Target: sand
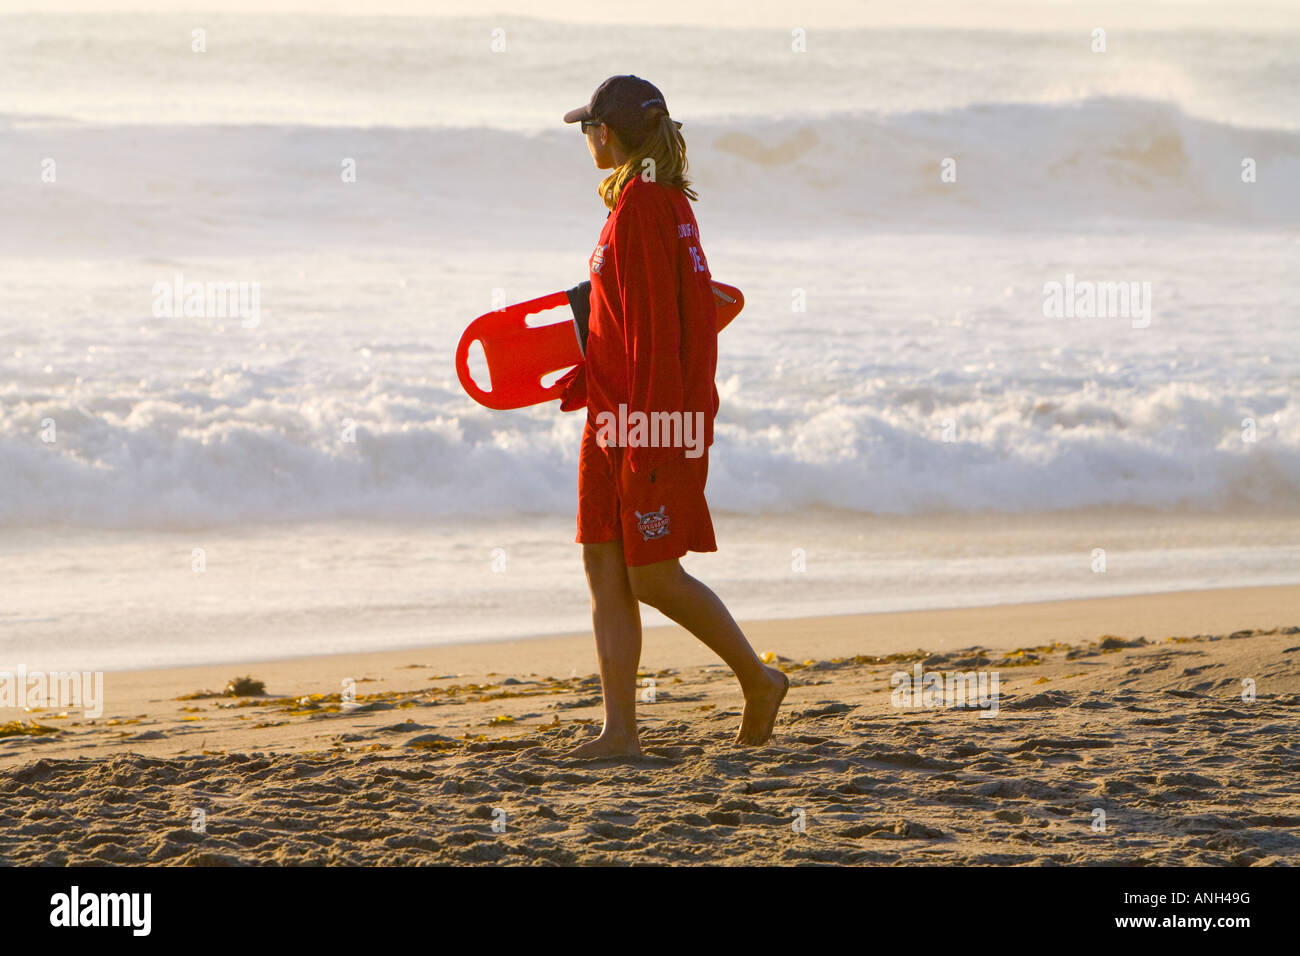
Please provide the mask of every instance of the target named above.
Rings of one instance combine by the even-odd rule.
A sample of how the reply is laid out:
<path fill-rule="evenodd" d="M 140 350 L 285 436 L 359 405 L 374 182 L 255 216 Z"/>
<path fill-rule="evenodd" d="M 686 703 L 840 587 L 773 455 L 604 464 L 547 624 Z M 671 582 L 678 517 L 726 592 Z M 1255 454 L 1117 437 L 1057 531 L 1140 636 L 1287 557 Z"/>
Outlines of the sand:
<path fill-rule="evenodd" d="M 734 678 L 692 637 L 674 628 L 647 630 L 642 668 L 655 700 L 641 703 L 642 759 L 576 762 L 561 754 L 600 727 L 600 691 L 590 635 L 195 668 L 109 673 L 104 713 L 0 710 L 9 729 L 52 731 L 0 737 L 0 861 L 9 864 L 796 864 L 1291 864 L 1300 860 L 1300 667 L 1300 587 L 1268 587 L 964 609 L 746 623 L 752 641 L 790 675 L 792 687 L 769 745 L 749 750 L 732 744 L 742 703 Z M 998 706 L 896 706 L 890 675 L 925 671 L 998 673 Z M 181 698 L 246 673 L 266 683 L 263 696 Z M 346 678 L 355 683 L 354 706 L 339 696 Z M 1255 700 L 1242 699 L 1246 679 L 1253 681 Z"/>

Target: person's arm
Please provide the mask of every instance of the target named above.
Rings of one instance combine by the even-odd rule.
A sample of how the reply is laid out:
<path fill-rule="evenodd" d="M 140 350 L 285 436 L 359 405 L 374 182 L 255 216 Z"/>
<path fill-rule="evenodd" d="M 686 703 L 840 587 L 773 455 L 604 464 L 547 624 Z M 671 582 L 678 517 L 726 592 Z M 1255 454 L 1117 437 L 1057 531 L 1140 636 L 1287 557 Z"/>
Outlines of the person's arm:
<path fill-rule="evenodd" d="M 556 382 L 561 388 L 560 393 L 561 403 L 560 408 L 562 412 L 575 411 L 586 407 L 588 399 L 586 381 L 585 365 L 580 364 L 569 371 Z"/>
<path fill-rule="evenodd" d="M 614 234 L 617 277 L 624 321 L 629 389 L 629 411 L 646 413 L 647 441 L 653 433 L 653 411 L 685 413 L 681 361 L 681 323 L 679 310 L 678 245 L 672 233 L 673 222 L 665 222 L 663 212 L 648 194 L 631 197 L 619 215 Z M 631 471 L 638 473 L 649 471 L 684 454 L 681 447 L 651 447 L 647 445 L 627 449 Z"/>
<path fill-rule="evenodd" d="M 573 411 L 586 407 L 588 398 L 587 393 L 585 367 L 585 356 L 590 314 L 590 301 L 591 283 L 589 279 L 584 281 L 565 291 L 574 319 L 575 332 L 584 360 L 556 381 L 561 390 L 561 411 Z"/>

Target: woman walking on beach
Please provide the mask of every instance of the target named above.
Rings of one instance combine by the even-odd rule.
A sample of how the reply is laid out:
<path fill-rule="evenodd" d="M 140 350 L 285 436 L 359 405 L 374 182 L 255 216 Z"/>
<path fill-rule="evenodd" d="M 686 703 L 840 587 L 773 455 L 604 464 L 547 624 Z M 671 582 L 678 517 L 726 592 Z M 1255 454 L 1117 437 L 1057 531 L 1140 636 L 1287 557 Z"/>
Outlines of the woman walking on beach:
<path fill-rule="evenodd" d="M 763 665 L 717 594 L 684 571 L 678 559 L 687 552 L 717 550 L 704 490 L 718 398 L 715 386 L 717 317 L 709 273 L 689 199 L 697 198 L 686 177 L 685 143 L 660 91 L 639 76 L 621 75 L 602 82 L 587 105 L 565 114 L 566 123 L 579 123 L 596 168 L 613 170 L 598 186 L 609 213 L 590 261 L 590 312 L 584 364 L 569 379 L 562 408 L 588 407 L 579 463 L 577 535 L 590 588 L 605 715 L 601 734 L 568 754 L 588 758 L 640 754 L 636 723 L 636 679 L 642 640 L 639 602 L 650 605 L 691 632 L 729 664 L 741 684 L 746 703 L 736 743 L 756 746 L 769 738 L 790 681 L 780 670 Z"/>

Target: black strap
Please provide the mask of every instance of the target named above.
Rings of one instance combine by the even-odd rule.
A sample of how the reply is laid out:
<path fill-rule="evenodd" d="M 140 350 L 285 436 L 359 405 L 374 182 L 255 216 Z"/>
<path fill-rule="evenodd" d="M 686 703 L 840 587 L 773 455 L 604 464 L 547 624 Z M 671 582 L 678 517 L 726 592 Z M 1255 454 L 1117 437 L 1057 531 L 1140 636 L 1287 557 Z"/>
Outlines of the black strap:
<path fill-rule="evenodd" d="M 586 280 L 565 291 L 574 317 L 575 330 L 582 354 L 585 355 L 589 324 L 591 280 Z"/>

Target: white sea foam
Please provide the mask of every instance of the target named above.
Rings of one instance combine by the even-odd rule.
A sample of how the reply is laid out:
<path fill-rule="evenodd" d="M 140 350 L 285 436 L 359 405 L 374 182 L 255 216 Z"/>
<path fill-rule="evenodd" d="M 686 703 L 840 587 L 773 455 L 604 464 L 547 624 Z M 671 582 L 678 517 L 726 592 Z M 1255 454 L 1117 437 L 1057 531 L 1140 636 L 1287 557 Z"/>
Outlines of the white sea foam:
<path fill-rule="evenodd" d="M 720 241 L 709 249 L 716 274 L 747 289 L 748 309 L 720 338 L 719 386 L 722 400 L 709 487 L 716 508 L 757 513 L 823 505 L 885 514 L 989 509 L 1015 511 L 1127 505 L 1218 510 L 1243 504 L 1300 508 L 1300 410 L 1296 407 L 1298 278 L 1285 265 L 1297 246 L 1286 234 L 1243 237 L 1226 249 L 1213 229 L 1200 234 L 1107 236 L 1083 246 L 1070 236 L 986 237 L 974 255 L 967 239 L 916 234 L 836 243 L 838 264 L 793 256 L 789 248 Z M 483 409 L 463 394 L 451 368 L 452 349 L 468 317 L 485 310 L 497 281 L 522 298 L 572 283 L 583 259 L 552 253 L 530 270 L 517 264 L 506 280 L 479 252 L 461 252 L 443 264 L 458 280 L 423 275 L 419 257 L 389 253 L 377 264 L 338 255 L 181 263 L 187 278 L 252 278 L 262 283 L 263 320 L 254 330 L 233 319 L 152 317 L 152 283 L 170 276 L 175 263 L 77 264 L 48 259 L 1 277 L 20 311 L 43 320 L 0 333 L 0 523 L 162 527 L 341 517 L 403 518 L 572 512 L 580 418 L 547 405 L 503 414 Z M 1136 330 L 1126 318 L 1052 319 L 1042 316 L 1042 285 L 1069 272 L 1108 278 L 1153 277 L 1155 305 L 1152 327 Z M 791 283 L 807 286 L 807 312 L 791 311 Z M 95 289 L 93 322 L 83 315 L 89 288 Z M 46 421 L 55 423 L 55 441 L 42 441 Z"/>

